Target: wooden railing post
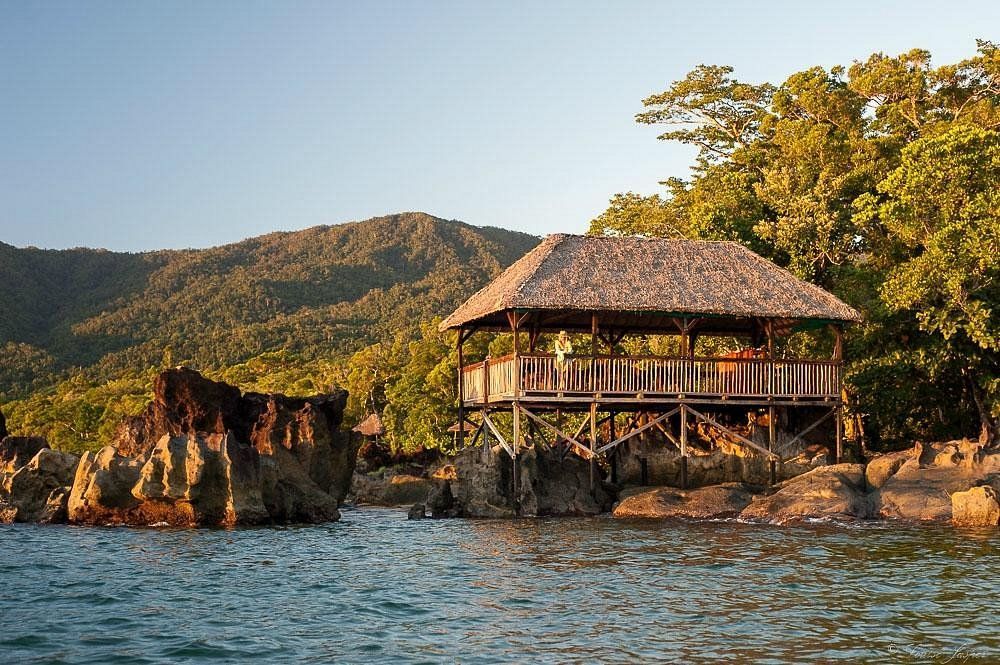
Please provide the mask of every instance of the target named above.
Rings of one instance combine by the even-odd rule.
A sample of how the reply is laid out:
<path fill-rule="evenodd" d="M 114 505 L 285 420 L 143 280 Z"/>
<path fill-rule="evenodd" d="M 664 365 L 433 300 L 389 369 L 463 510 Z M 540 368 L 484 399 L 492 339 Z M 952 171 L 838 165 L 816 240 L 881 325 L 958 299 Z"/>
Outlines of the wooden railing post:
<path fill-rule="evenodd" d="M 483 362 L 483 401 L 484 405 L 489 404 L 490 390 L 490 384 L 489 367 L 490 357 L 488 354 Z"/>

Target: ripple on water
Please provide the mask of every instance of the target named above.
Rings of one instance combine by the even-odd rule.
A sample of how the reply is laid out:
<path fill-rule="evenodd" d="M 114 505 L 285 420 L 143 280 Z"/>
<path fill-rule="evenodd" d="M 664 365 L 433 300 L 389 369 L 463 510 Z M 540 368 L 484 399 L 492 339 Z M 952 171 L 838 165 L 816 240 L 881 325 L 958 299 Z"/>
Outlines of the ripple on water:
<path fill-rule="evenodd" d="M 399 509 L 346 509 L 343 522 L 325 526 L 204 530 L 7 526 L 0 537 L 0 615 L 4 620 L 0 662 L 324 662 L 357 661 L 452 662 L 703 661 L 707 660 L 884 662 L 901 649 L 927 653 L 959 648 L 1000 658 L 1000 647 L 989 615 L 1000 603 L 1000 539 L 996 531 L 964 533 L 948 529 L 823 523 L 780 527 L 731 521 L 654 523 L 598 519 L 407 522 Z"/>

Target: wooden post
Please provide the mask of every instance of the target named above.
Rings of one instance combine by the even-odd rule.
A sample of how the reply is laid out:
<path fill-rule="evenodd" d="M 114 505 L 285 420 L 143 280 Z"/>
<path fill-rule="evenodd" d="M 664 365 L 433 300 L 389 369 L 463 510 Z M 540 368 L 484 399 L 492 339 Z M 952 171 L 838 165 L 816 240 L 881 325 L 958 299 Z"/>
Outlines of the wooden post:
<path fill-rule="evenodd" d="M 596 401 L 592 401 L 590 407 L 590 448 L 591 452 L 590 461 L 590 489 L 593 494 L 596 486 L 596 466 L 597 420 L 596 416 L 597 412 L 597 405 Z"/>
<path fill-rule="evenodd" d="M 680 408 L 680 431 L 681 453 L 681 485 L 682 489 L 687 489 L 688 479 L 687 480 L 688 470 L 688 454 L 687 447 L 688 439 L 687 416 L 687 406 L 681 403 Z"/>
<path fill-rule="evenodd" d="M 518 457 L 520 433 L 520 409 L 518 403 L 515 401 L 512 407 L 513 423 L 513 437 L 512 446 L 513 450 L 512 461 L 512 495 L 515 513 L 519 512 L 518 485 L 518 472 L 519 468 Z"/>
<path fill-rule="evenodd" d="M 773 405 L 768 406 L 768 452 L 773 453 L 775 441 L 775 409 Z M 776 465 L 773 456 L 769 455 L 768 461 L 769 463 L 769 485 L 774 485 L 776 481 Z"/>
<path fill-rule="evenodd" d="M 515 401 L 520 391 L 521 384 L 520 379 L 520 340 L 518 316 L 516 311 L 508 312 L 508 316 L 513 336 L 513 373 L 512 371 L 513 384 L 512 389 Z"/>
<path fill-rule="evenodd" d="M 844 395 L 842 378 L 843 344 L 843 333 L 842 328 L 838 325 L 832 325 L 835 336 L 834 358 L 838 363 L 836 368 L 837 374 L 837 392 L 838 394 L 835 418 L 836 424 L 835 455 L 835 463 L 839 464 L 842 460 L 843 446 L 843 425 Z"/>
<path fill-rule="evenodd" d="M 464 427 L 465 421 L 464 398 L 464 373 L 463 369 L 464 361 L 463 350 L 465 329 L 459 326 L 457 342 L 458 370 L 458 380 L 457 384 L 458 394 L 458 421 L 459 427 L 456 438 L 457 444 L 457 449 L 461 450 L 464 446 L 465 436 Z"/>
<path fill-rule="evenodd" d="M 618 481 L 618 470 L 617 466 L 618 456 L 618 446 L 612 450 L 610 455 L 611 473 L 611 482 L 616 485 Z M 616 413 L 611 410 L 609 421 L 609 441 L 615 441 L 617 438 L 616 434 L 615 419 Z"/>
<path fill-rule="evenodd" d="M 598 317 L 595 311 L 591 316 L 591 359 L 589 377 L 590 375 L 590 392 L 595 393 L 590 406 L 590 446 L 591 454 L 589 462 L 590 478 L 590 492 L 594 494 L 597 481 L 597 462 L 596 458 L 597 438 L 597 408 L 596 395 L 597 389 L 596 360 L 598 352 Z"/>
<path fill-rule="evenodd" d="M 842 459 L 843 431 L 843 404 L 842 399 L 838 397 L 839 402 L 836 408 L 836 412 L 835 419 L 836 423 L 835 456 L 835 463 L 840 464 Z"/>
<path fill-rule="evenodd" d="M 591 359 L 589 377 L 590 375 L 590 392 L 594 393 L 597 391 L 596 360 L 598 349 L 598 317 L 596 313 L 592 313 L 591 319 L 592 327 Z"/>

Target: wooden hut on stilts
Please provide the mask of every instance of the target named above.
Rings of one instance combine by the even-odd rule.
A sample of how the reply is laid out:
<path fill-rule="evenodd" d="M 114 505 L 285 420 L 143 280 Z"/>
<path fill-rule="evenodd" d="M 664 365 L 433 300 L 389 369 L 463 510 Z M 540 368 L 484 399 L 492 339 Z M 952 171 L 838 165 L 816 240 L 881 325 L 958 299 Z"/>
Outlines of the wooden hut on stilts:
<path fill-rule="evenodd" d="M 525 425 L 538 435 L 544 432 L 591 462 L 591 486 L 598 481 L 598 463 L 622 443 L 655 428 L 680 450 L 683 486 L 687 484 L 688 425 L 698 423 L 721 431 L 769 459 L 771 483 L 781 459 L 775 449 L 775 408 L 822 407 L 822 417 L 797 435 L 801 436 L 831 417 L 835 423 L 834 460 L 842 457 L 843 419 L 842 380 L 843 326 L 861 320 L 859 313 L 823 289 L 805 282 L 736 242 L 552 235 L 442 321 L 441 329 L 458 331 L 458 419 L 474 429 L 473 441 L 489 433 L 514 461 L 513 485 L 517 496 L 517 457 L 524 444 Z M 722 405 L 768 410 L 768 440 L 766 447 L 726 427 L 708 413 Z M 800 331 L 826 329 L 832 337 L 830 358 L 778 358 L 776 342 Z M 472 335 L 482 331 L 513 333 L 513 353 L 466 365 L 462 348 Z M 621 354 L 620 342 L 631 335 L 676 335 L 678 353 L 664 356 L 638 356 Z M 590 336 L 590 353 L 563 358 L 536 348 L 540 335 L 562 331 Z M 744 351 L 715 357 L 698 354 L 698 342 L 714 335 L 743 340 Z M 494 420 L 498 412 L 512 415 L 512 434 L 503 433 Z M 577 427 L 563 427 L 563 415 L 582 414 Z M 464 445 L 465 427 L 456 429 L 459 445 Z M 618 431 L 619 414 L 630 414 Z"/>

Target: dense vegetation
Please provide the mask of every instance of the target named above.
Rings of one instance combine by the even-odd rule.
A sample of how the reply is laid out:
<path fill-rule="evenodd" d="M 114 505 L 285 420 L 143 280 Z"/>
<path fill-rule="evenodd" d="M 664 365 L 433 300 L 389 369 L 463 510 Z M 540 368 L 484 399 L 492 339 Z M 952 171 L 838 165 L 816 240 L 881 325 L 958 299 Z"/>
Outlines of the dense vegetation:
<path fill-rule="evenodd" d="M 147 400 L 151 378 L 162 367 L 185 364 L 248 389 L 304 394 L 351 383 L 353 354 L 371 344 L 395 348 L 394 362 L 406 364 L 410 340 L 420 340 L 421 323 L 452 308 L 534 245 L 538 238 L 500 229 L 480 228 L 413 213 L 288 233 L 276 233 L 213 249 L 127 254 L 93 250 L 48 251 L 0 246 L 0 277 L 6 286 L 0 297 L 0 399 L 13 431 L 46 434 L 55 446 L 76 450 L 98 446 L 107 441 L 123 414 L 137 412 Z M 352 415 L 364 409 L 365 392 L 352 401 Z"/>
<path fill-rule="evenodd" d="M 863 312 L 867 321 L 848 336 L 848 386 L 854 412 L 863 415 L 869 446 L 878 447 L 925 438 L 971 436 L 995 437 L 1000 416 L 1000 48 L 980 41 L 977 56 L 955 64 L 933 67 L 929 53 L 917 49 L 893 58 L 878 53 L 849 67 L 811 68 L 794 74 L 781 84 L 754 84 L 737 81 L 730 67 L 700 66 L 665 91 L 648 97 L 636 121 L 668 127 L 658 138 L 697 146 L 699 153 L 691 179 L 669 178 L 664 195 L 616 194 L 608 210 L 592 222 L 592 233 L 665 235 L 740 241 L 804 278 L 830 290 Z"/>

